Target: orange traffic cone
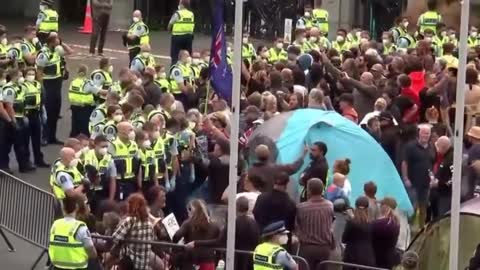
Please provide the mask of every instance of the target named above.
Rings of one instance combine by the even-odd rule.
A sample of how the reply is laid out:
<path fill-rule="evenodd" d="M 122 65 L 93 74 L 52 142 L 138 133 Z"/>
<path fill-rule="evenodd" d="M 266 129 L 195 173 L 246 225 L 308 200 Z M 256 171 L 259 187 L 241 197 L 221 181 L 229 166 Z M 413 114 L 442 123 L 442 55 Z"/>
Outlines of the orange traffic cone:
<path fill-rule="evenodd" d="M 92 24 L 91 7 L 90 0 L 87 0 L 86 10 L 85 12 L 84 25 L 82 29 L 81 28 L 80 33 L 91 34 L 92 32 Z"/>

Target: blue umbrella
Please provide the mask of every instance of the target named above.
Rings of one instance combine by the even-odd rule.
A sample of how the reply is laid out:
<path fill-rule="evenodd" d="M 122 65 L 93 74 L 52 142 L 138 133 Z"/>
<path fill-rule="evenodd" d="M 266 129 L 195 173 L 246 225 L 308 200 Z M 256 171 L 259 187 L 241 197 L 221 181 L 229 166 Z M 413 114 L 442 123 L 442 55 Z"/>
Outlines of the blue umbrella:
<path fill-rule="evenodd" d="M 334 112 L 315 109 L 303 109 L 280 114 L 267 121 L 253 133 L 249 142 L 249 148 L 254 149 L 256 145 L 263 143 L 273 147 L 274 159 L 281 164 L 294 162 L 302 151 L 305 144 L 310 145 L 317 141 L 322 141 L 327 144 L 328 150 L 326 157 L 331 168 L 335 160 L 349 158 L 351 162 L 350 173 L 348 177 L 352 185 L 352 192 L 349 201 L 355 201 L 358 197 L 363 195 L 363 185 L 369 181 L 374 181 L 378 187 L 377 196 L 379 198 L 390 196 L 395 198 L 400 209 L 409 215 L 413 214 L 413 208 L 401 179 L 392 161 L 379 144 L 369 134 L 349 120 Z M 301 188 L 298 184 L 299 176 L 311 160 L 307 157 L 302 168 L 293 176 L 294 185 L 291 194 L 297 197 Z"/>

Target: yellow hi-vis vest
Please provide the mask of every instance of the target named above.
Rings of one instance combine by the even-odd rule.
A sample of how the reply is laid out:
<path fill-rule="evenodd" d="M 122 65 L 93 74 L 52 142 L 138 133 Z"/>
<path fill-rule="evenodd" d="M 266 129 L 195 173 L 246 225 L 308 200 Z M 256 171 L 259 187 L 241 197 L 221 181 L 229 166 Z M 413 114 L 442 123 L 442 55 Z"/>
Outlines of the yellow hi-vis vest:
<path fill-rule="evenodd" d="M 383 55 L 388 55 L 393 53 L 396 52 L 397 49 L 395 45 L 394 44 L 390 44 L 390 46 L 388 47 L 384 45 L 383 46 Z"/>
<path fill-rule="evenodd" d="M 170 67 L 170 75 L 174 68 L 179 68 L 182 73 L 184 80 L 192 85 L 193 85 L 193 81 L 194 77 L 193 72 L 189 65 L 186 65 L 180 62 Z M 174 94 L 180 94 L 182 93 L 177 83 L 174 78 L 170 78 L 171 89 L 171 93 Z"/>
<path fill-rule="evenodd" d="M 69 99 L 71 105 L 78 106 L 94 106 L 95 104 L 94 97 L 92 93 L 88 93 L 84 91 L 84 87 L 87 82 L 87 79 L 83 77 L 78 77 L 80 78 L 77 78 L 72 81 L 70 86 L 68 95 Z"/>
<path fill-rule="evenodd" d="M 7 57 L 8 50 L 10 46 L 8 45 L 6 45 L 0 44 L 0 60 L 5 60 Z"/>
<path fill-rule="evenodd" d="M 341 44 L 336 41 L 335 40 L 332 44 L 332 48 L 336 50 L 337 50 L 338 53 L 342 53 L 343 51 L 347 51 L 351 48 L 351 44 L 347 41 L 343 41 L 345 42 L 342 44 Z"/>
<path fill-rule="evenodd" d="M 73 181 L 74 188 L 78 187 L 82 182 L 82 176 L 78 170 L 77 168 L 68 168 L 60 162 L 57 162 L 54 167 L 52 164 L 53 171 L 52 169 L 52 174 L 50 178 L 50 185 L 52 189 L 54 195 L 58 200 L 62 200 L 66 197 L 65 193 L 62 188 L 62 187 L 57 184 L 56 179 L 57 175 L 61 172 L 67 173 L 68 174 L 72 177 Z"/>
<path fill-rule="evenodd" d="M 58 21 L 59 17 L 57 11 L 56 11 L 52 9 L 47 9 L 43 11 L 40 12 L 44 14 L 44 20 L 39 24 L 38 29 L 39 32 L 49 33 L 52 32 L 58 32 Z"/>
<path fill-rule="evenodd" d="M 20 118 L 24 117 L 25 109 L 25 87 L 22 83 L 22 85 L 15 83 L 10 82 L 5 85 L 4 85 L 2 89 L 3 95 L 5 95 L 5 90 L 9 89 L 13 90 L 15 93 L 15 97 L 12 105 L 15 112 L 15 117 Z"/>
<path fill-rule="evenodd" d="M 278 245 L 267 242 L 264 242 L 256 247 L 253 256 L 254 270 L 280 270 L 284 269 L 282 265 L 276 263 L 275 260 L 277 255 L 280 251 L 284 251 L 284 248 Z"/>
<path fill-rule="evenodd" d="M 173 163 L 173 159 L 172 156 L 170 152 L 170 148 L 173 144 L 175 140 L 175 136 L 169 132 L 167 131 L 163 137 L 164 138 L 162 138 L 165 149 L 165 161 L 167 165 L 167 167 L 170 171 L 173 167 L 172 168 Z"/>
<path fill-rule="evenodd" d="M 246 59 L 250 64 L 254 58 L 256 55 L 256 54 L 254 46 L 250 43 L 246 44 L 242 44 L 242 59 Z"/>
<path fill-rule="evenodd" d="M 479 45 L 480 45 L 479 39 L 477 37 L 473 37 L 469 36 L 467 40 L 468 46 L 470 48 L 474 48 Z"/>
<path fill-rule="evenodd" d="M 166 79 L 157 79 L 153 82 L 165 93 L 169 93 L 171 89 L 171 85 L 169 81 Z"/>
<path fill-rule="evenodd" d="M 434 31 L 435 34 L 437 29 L 437 24 L 439 23 L 441 19 L 441 15 L 438 13 L 434 11 L 427 11 L 420 16 L 420 33 L 423 34 L 426 29 L 430 29 Z"/>
<path fill-rule="evenodd" d="M 276 48 L 270 48 L 268 51 L 268 62 L 272 64 L 277 63 L 275 62 L 286 60 L 288 59 L 288 55 L 286 51 L 283 49 L 282 49 L 278 52 Z"/>
<path fill-rule="evenodd" d="M 138 21 L 140 22 L 133 23 L 129 28 L 128 33 L 129 35 L 133 35 L 135 31 L 138 27 L 143 27 L 147 30 L 139 37 L 139 42 L 133 43 L 135 44 L 130 44 L 127 46 L 129 50 L 137 48 L 143 45 L 147 45 L 150 44 L 149 32 L 149 28 L 148 27 L 143 21 Z"/>
<path fill-rule="evenodd" d="M 326 35 L 328 34 L 329 28 L 329 14 L 327 10 L 323 9 L 314 9 L 313 12 L 313 19 L 314 25 L 316 25 L 319 29 L 320 31 Z"/>
<path fill-rule="evenodd" d="M 75 239 L 75 237 L 79 228 L 87 225 L 83 222 L 78 220 L 73 220 L 71 221 L 64 218 L 55 221 L 52 226 L 50 232 L 50 239 L 48 252 L 50 260 L 55 267 L 63 269 L 86 269 L 88 266 L 88 255 L 82 242 Z"/>
<path fill-rule="evenodd" d="M 40 53 L 44 53 L 47 58 L 49 59 L 49 64 L 44 67 L 43 68 L 43 79 L 56 79 L 61 77 L 62 76 L 61 63 L 61 57 L 56 51 L 52 51 L 47 47 L 43 47 Z"/>
<path fill-rule="evenodd" d="M 176 12 L 179 18 L 178 19 L 173 25 L 172 28 L 172 35 L 177 36 L 175 35 L 180 35 L 193 34 L 194 30 L 195 22 L 194 13 L 187 9 L 181 9 Z"/>
<path fill-rule="evenodd" d="M 95 76 L 97 76 L 97 74 L 101 74 L 104 78 L 104 81 L 102 87 L 103 90 L 109 90 L 113 84 L 113 82 L 112 75 L 108 72 L 100 69 L 96 69 L 98 70 L 95 70 L 91 73 L 90 78 L 91 80 L 95 80 Z"/>
<path fill-rule="evenodd" d="M 27 111 L 32 110 L 39 110 L 41 105 L 41 83 L 37 81 L 33 81 L 31 82 L 27 81 L 24 83 L 25 89 L 25 108 Z"/>
<path fill-rule="evenodd" d="M 135 175 L 136 167 L 135 160 L 137 156 L 138 152 L 138 146 L 134 141 L 130 141 L 128 145 L 123 143 L 118 137 L 111 143 L 115 148 L 115 155 L 111 155 L 114 161 L 117 169 L 117 180 L 135 180 Z"/>
<path fill-rule="evenodd" d="M 86 154 L 85 152 L 84 160 L 84 164 L 85 168 L 88 165 L 92 166 L 96 168 L 99 174 L 102 184 L 108 183 L 107 182 L 106 175 L 109 165 L 112 160 L 112 158 L 110 154 L 106 154 L 99 160 L 96 154 L 94 149 L 90 149 Z M 94 188 L 96 191 L 103 190 L 104 186 L 105 185 L 101 185 L 99 186 L 95 186 Z"/>
<path fill-rule="evenodd" d="M 139 150 L 140 157 L 142 170 L 142 180 L 145 181 L 153 181 L 155 178 L 158 171 L 157 168 L 155 157 L 154 150 L 150 148 L 142 150 Z"/>
<path fill-rule="evenodd" d="M 153 141 L 152 147 L 153 151 L 154 158 L 156 162 L 156 171 L 159 176 L 159 178 L 163 177 L 164 174 L 166 170 L 167 165 L 166 158 L 166 150 L 168 151 L 170 149 L 166 149 L 165 145 L 165 142 L 163 137 L 159 137 L 157 140 Z"/>
<path fill-rule="evenodd" d="M 144 69 L 148 67 L 154 68 L 156 64 L 155 59 L 150 53 L 148 57 L 143 57 L 142 52 L 135 57 L 135 59 L 139 60 L 142 65 L 143 65 Z M 144 71 L 143 69 L 142 72 Z"/>

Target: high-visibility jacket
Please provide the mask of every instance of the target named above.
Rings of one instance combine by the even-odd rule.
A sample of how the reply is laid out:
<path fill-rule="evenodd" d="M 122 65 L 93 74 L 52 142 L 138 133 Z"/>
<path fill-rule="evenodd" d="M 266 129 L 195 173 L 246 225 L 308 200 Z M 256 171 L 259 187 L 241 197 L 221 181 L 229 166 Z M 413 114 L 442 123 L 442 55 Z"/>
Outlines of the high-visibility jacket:
<path fill-rule="evenodd" d="M 142 180 L 145 181 L 153 181 L 155 178 L 158 171 L 156 162 L 155 153 L 153 149 L 151 148 L 146 148 L 148 149 L 143 149 L 139 150 L 140 157 L 142 170 Z"/>
<path fill-rule="evenodd" d="M 434 31 L 435 34 L 437 30 L 437 25 L 441 20 L 441 16 L 438 12 L 434 11 L 427 11 L 420 16 L 420 28 L 419 30 L 422 35 L 426 29 L 430 29 Z"/>
<path fill-rule="evenodd" d="M 117 131 L 117 124 L 116 122 L 112 120 L 108 120 L 104 125 L 103 127 L 102 134 L 110 141 L 112 141 L 116 139 Z"/>
<path fill-rule="evenodd" d="M 97 191 L 102 190 L 108 190 L 109 187 L 108 182 L 109 184 L 109 179 L 107 179 L 107 172 L 109 165 L 110 164 L 112 160 L 112 156 L 108 153 L 104 155 L 101 159 L 98 159 L 98 157 L 94 149 L 90 149 L 84 156 L 84 166 L 90 165 L 96 168 L 100 177 L 100 185 L 93 188 Z"/>
<path fill-rule="evenodd" d="M 11 45 L 8 50 L 7 55 L 18 64 L 20 68 L 23 68 L 25 63 L 24 59 L 23 52 L 20 47 L 20 44 L 13 44 L 15 45 Z M 12 68 L 13 66 L 13 61 L 11 64 Z"/>
<path fill-rule="evenodd" d="M 187 9 L 184 8 L 179 10 L 176 13 L 178 17 L 178 20 L 173 24 L 172 29 L 172 35 L 177 36 L 175 35 L 180 35 L 193 34 L 194 31 L 195 21 L 194 13 Z"/>
<path fill-rule="evenodd" d="M 434 50 L 434 52 L 437 57 L 441 57 L 443 54 L 443 40 L 437 36 L 434 36 L 431 43 L 432 47 Z"/>
<path fill-rule="evenodd" d="M 312 28 L 313 24 L 314 26 L 314 22 L 313 18 L 308 18 L 304 16 L 302 16 L 297 22 L 297 28 L 302 25 L 306 28 Z"/>
<path fill-rule="evenodd" d="M 300 43 L 296 41 L 294 41 L 292 45 L 298 47 L 300 49 L 301 53 L 301 54 L 310 52 L 311 50 L 311 46 L 309 41 L 306 41 L 302 43 Z"/>
<path fill-rule="evenodd" d="M 169 81 L 170 80 L 164 79 L 158 79 L 154 80 L 154 82 L 160 89 L 164 91 L 164 93 L 169 93 L 171 89 L 171 85 Z"/>
<path fill-rule="evenodd" d="M 323 9 L 314 9 L 313 12 L 313 21 L 314 25 L 316 25 L 322 33 L 327 34 L 328 34 L 329 28 L 329 14 L 327 10 Z"/>
<path fill-rule="evenodd" d="M 173 65 L 170 69 L 170 75 L 172 75 L 172 72 L 174 68 L 178 68 L 180 70 L 185 81 L 193 85 L 193 83 L 194 77 L 193 72 L 189 65 L 188 65 L 178 62 L 177 64 Z M 181 92 L 177 82 L 176 82 L 174 78 L 170 77 L 171 93 L 174 94 L 180 94 Z"/>
<path fill-rule="evenodd" d="M 253 44 L 249 43 L 247 44 L 242 44 L 242 59 L 246 59 L 249 63 L 255 58 L 256 54 L 255 48 L 254 48 Z"/>
<path fill-rule="evenodd" d="M 68 174 L 72 177 L 73 181 L 74 188 L 78 187 L 82 182 L 82 178 L 83 178 L 80 172 L 77 168 L 68 168 L 60 162 L 58 162 L 54 168 L 53 166 L 52 174 L 50 178 L 50 185 L 52 189 L 54 195 L 58 200 L 62 200 L 66 197 L 65 193 L 60 185 L 58 185 L 56 181 L 57 175 L 61 172 L 67 173 Z"/>
<path fill-rule="evenodd" d="M 115 155 L 111 155 L 115 163 L 117 171 L 117 180 L 135 180 L 135 171 L 136 173 L 139 165 L 137 157 L 138 152 L 138 148 L 137 144 L 133 141 L 131 141 L 127 144 L 123 143 L 118 137 L 111 143 L 115 148 Z"/>
<path fill-rule="evenodd" d="M 332 48 L 333 48 L 339 52 L 340 53 L 344 51 L 348 51 L 351 47 L 351 45 L 348 41 L 344 41 L 344 42 L 345 43 L 341 44 L 336 41 L 335 40 L 332 44 Z"/>
<path fill-rule="evenodd" d="M 282 48 L 279 52 L 277 48 L 270 48 L 268 51 L 268 62 L 272 64 L 277 62 L 280 61 L 286 60 L 288 59 L 288 55 L 286 51 Z"/>
<path fill-rule="evenodd" d="M 95 70 L 91 73 L 90 78 L 91 80 L 95 80 L 95 76 L 96 78 L 97 74 L 101 74 L 102 77 L 103 75 L 104 81 L 101 88 L 104 90 L 109 90 L 113 84 L 113 82 L 112 75 L 108 72 L 101 69 L 96 69 L 98 70 Z"/>
<path fill-rule="evenodd" d="M 95 123 L 95 125 L 93 124 L 89 121 L 89 131 L 91 134 L 94 133 L 95 126 L 101 124 L 103 125 L 106 120 L 105 120 L 107 116 L 106 106 L 105 103 L 98 105 L 97 108 L 91 113 L 94 114 L 100 113 L 103 115 L 104 121 L 99 123 Z"/>
<path fill-rule="evenodd" d="M 165 121 L 168 121 L 171 117 L 170 113 L 165 110 L 152 110 L 147 116 L 147 121 L 151 122 L 149 121 L 153 120 L 151 119 L 157 115 L 162 115 L 164 117 Z"/>
<path fill-rule="evenodd" d="M 85 92 L 84 87 L 87 82 L 87 78 L 83 77 L 78 77 L 72 81 L 70 86 L 68 95 L 69 99 L 71 105 L 80 106 L 94 106 L 95 102 L 93 94 Z"/>
<path fill-rule="evenodd" d="M 24 83 L 25 91 L 25 110 L 29 111 L 34 110 L 40 110 L 41 102 L 41 83 L 35 80 L 31 82 L 27 81 Z"/>
<path fill-rule="evenodd" d="M 408 32 L 403 28 L 398 26 L 396 27 L 391 28 L 390 32 L 395 33 L 397 34 L 392 36 L 395 38 L 394 39 L 394 42 L 396 42 L 399 37 L 403 36 Z"/>
<path fill-rule="evenodd" d="M 141 129 L 146 122 L 146 120 L 142 113 L 135 113 L 137 114 L 132 114 L 131 118 L 130 116 L 130 121 L 134 128 Z"/>
<path fill-rule="evenodd" d="M 79 228 L 86 225 L 84 222 L 77 220 L 70 221 L 63 218 L 55 221 L 52 226 L 50 232 L 50 237 L 48 253 L 53 266 L 63 269 L 86 269 L 88 266 L 88 255 L 82 242 L 78 241 L 75 237 Z"/>
<path fill-rule="evenodd" d="M 393 44 L 390 44 L 390 46 L 383 45 L 383 55 L 388 55 L 393 53 L 397 51 L 397 47 Z"/>
<path fill-rule="evenodd" d="M 56 11 L 52 9 L 48 9 L 39 12 L 43 13 L 44 17 L 45 17 L 43 21 L 41 21 L 38 27 L 38 31 L 41 32 L 47 33 L 54 32 L 58 32 L 58 21 L 59 17 L 57 11 Z"/>
<path fill-rule="evenodd" d="M 51 50 L 47 47 L 43 47 L 41 50 L 41 54 L 42 52 L 49 60 L 49 64 L 44 67 L 43 68 L 43 79 L 56 79 L 62 77 L 62 70 L 61 65 L 62 59 L 60 55 L 54 50 L 53 51 Z"/>
<path fill-rule="evenodd" d="M 149 56 L 145 57 L 144 57 L 142 53 L 139 54 L 133 59 L 137 59 L 143 65 L 144 69 L 148 67 L 154 68 L 156 64 L 155 59 L 150 53 Z M 143 69 L 142 72 L 144 71 Z"/>
<path fill-rule="evenodd" d="M 0 60 L 5 60 L 7 57 L 8 50 L 10 46 L 8 45 L 6 45 L 0 44 Z"/>
<path fill-rule="evenodd" d="M 150 43 L 149 33 L 149 29 L 147 25 L 142 21 L 138 21 L 140 22 L 133 23 L 130 26 L 128 31 L 128 35 L 133 35 L 138 27 L 143 27 L 147 30 L 139 37 L 139 41 L 128 44 L 128 46 L 127 46 L 129 50 L 132 49 L 137 48 L 143 45 L 146 45 Z"/>
<path fill-rule="evenodd" d="M 407 48 L 415 48 L 416 46 L 416 40 L 411 34 L 407 33 L 403 36 L 399 38 L 407 40 L 408 45 Z"/>
<path fill-rule="evenodd" d="M 281 270 L 285 268 L 281 265 L 276 263 L 275 260 L 278 253 L 286 250 L 279 245 L 274 244 L 269 242 L 265 242 L 260 244 L 256 247 L 254 252 L 253 257 L 254 270 Z"/>
<path fill-rule="evenodd" d="M 479 45 L 480 45 L 480 42 L 478 38 L 477 37 L 473 37 L 469 36 L 467 40 L 468 47 L 473 48 Z"/>
<path fill-rule="evenodd" d="M 15 95 L 15 97 L 12 105 L 15 112 L 15 117 L 21 118 L 24 117 L 25 113 L 25 91 L 24 86 L 16 83 L 10 82 L 9 82 L 2 87 L 2 94 L 7 96 L 6 91 L 13 91 Z"/>
<path fill-rule="evenodd" d="M 172 169 L 173 161 L 172 154 L 171 156 L 170 150 L 170 146 L 171 148 L 175 140 L 175 136 L 169 132 L 167 131 L 162 138 L 165 149 L 165 161 L 167 165 L 167 167 L 170 171 Z"/>

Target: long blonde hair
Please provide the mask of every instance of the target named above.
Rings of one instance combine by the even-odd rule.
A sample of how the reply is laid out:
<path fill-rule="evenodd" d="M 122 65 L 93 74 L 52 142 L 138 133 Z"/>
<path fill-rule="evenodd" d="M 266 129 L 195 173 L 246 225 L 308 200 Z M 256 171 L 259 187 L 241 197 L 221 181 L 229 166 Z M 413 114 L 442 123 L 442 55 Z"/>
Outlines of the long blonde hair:
<path fill-rule="evenodd" d="M 196 199 L 194 200 L 193 200 L 189 203 L 188 207 L 190 218 L 189 220 L 191 224 L 194 231 L 203 231 L 207 229 L 208 229 L 208 225 L 210 224 L 210 217 L 209 217 L 207 209 L 206 204 L 203 200 Z"/>

